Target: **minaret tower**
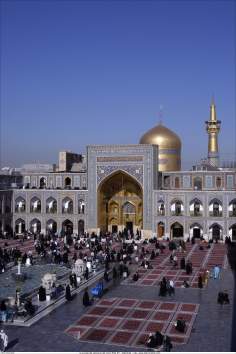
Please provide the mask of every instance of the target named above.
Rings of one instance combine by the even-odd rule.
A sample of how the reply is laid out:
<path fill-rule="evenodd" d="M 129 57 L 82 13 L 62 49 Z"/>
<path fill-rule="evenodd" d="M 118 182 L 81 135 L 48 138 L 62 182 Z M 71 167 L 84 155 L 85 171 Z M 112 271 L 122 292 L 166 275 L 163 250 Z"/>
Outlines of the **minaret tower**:
<path fill-rule="evenodd" d="M 216 108 L 213 98 L 210 107 L 210 117 L 209 121 L 206 121 L 206 128 L 208 135 L 208 161 L 211 166 L 218 167 L 219 165 L 219 161 L 218 140 L 218 134 L 220 130 L 221 122 L 222 121 L 217 120 L 216 115 Z"/>

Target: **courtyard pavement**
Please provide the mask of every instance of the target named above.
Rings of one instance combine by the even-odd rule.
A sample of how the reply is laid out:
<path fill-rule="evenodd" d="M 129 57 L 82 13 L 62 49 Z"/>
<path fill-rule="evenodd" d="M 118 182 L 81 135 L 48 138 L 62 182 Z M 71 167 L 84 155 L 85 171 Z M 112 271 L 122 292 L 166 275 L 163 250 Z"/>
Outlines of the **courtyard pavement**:
<path fill-rule="evenodd" d="M 102 299 L 117 298 L 134 298 L 138 300 L 149 300 L 158 301 L 195 303 L 200 304 L 196 318 L 194 322 L 190 337 L 187 344 L 181 345 L 174 345 L 173 351 L 230 351 L 232 323 L 232 306 L 234 279 L 231 269 L 223 270 L 219 280 L 210 279 L 207 288 L 203 289 L 192 288 L 188 289 L 177 288 L 176 293 L 174 297 L 160 298 L 158 295 L 158 287 L 154 286 L 144 286 L 134 287 L 127 285 L 123 285 L 118 283 L 105 294 Z M 122 351 L 126 352 L 133 351 L 145 351 L 145 348 L 111 345 L 113 344 L 82 342 L 66 334 L 66 330 L 82 317 L 88 310 L 83 308 L 82 303 L 82 293 L 71 302 L 65 304 L 58 308 L 29 328 L 4 326 L 9 338 L 9 347 L 8 351 L 23 351 L 27 352 L 34 351 L 49 351 L 53 352 L 70 351 L 74 352 L 83 351 L 87 352 L 92 351 Z M 217 297 L 218 291 L 228 289 L 231 304 L 220 306 L 217 302 Z"/>
<path fill-rule="evenodd" d="M 220 279 L 210 278 L 208 284 L 204 289 L 192 288 L 185 289 L 177 287 L 173 297 L 162 298 L 158 296 L 159 286 L 155 283 L 145 285 L 140 283 L 136 286 L 131 286 L 131 283 L 112 281 L 108 291 L 103 296 L 101 301 L 96 301 L 91 308 L 85 310 L 82 304 L 82 293 L 78 294 L 74 300 L 59 307 L 30 327 L 22 327 L 3 325 L 9 337 L 9 346 L 8 351 L 14 351 L 35 352 L 39 351 L 52 352 L 70 351 L 75 352 L 86 352 L 105 351 L 112 352 L 149 351 L 143 346 L 137 346 L 137 340 L 143 332 L 147 331 L 148 325 L 163 325 L 163 333 L 173 334 L 173 322 L 176 318 L 177 313 L 181 313 L 182 303 L 199 304 L 193 312 L 187 332 L 184 339 L 184 344 L 174 344 L 173 351 L 213 351 L 217 352 L 230 351 L 231 347 L 231 342 L 234 288 L 234 276 L 229 267 L 222 270 Z M 198 267 L 205 265 L 211 266 L 220 259 L 215 259 L 215 252 L 207 252 L 201 260 L 197 256 L 197 246 L 189 249 L 191 258 Z M 107 309 L 105 314 L 106 322 L 102 320 L 102 315 L 91 325 L 86 324 L 86 318 L 91 320 L 92 312 L 97 305 L 112 303 L 114 298 L 113 308 Z M 228 290 L 230 300 L 230 304 L 221 306 L 217 302 L 217 295 L 220 290 Z M 173 303 L 173 309 L 168 319 L 154 319 L 155 311 L 163 316 L 163 311 L 169 311 L 169 308 L 164 309 L 166 302 Z M 153 303 L 153 308 L 149 310 L 146 317 L 137 317 L 134 312 L 141 312 L 144 301 Z M 127 315 L 120 315 L 121 309 L 115 310 L 125 303 L 122 299 L 135 299 L 133 306 L 126 305 Z M 81 325 L 86 325 L 88 331 L 84 337 L 82 332 L 80 337 L 76 337 L 73 332 L 75 327 Z M 104 328 L 109 322 L 115 324 L 115 333 L 105 333 Z M 157 268 L 164 265 L 169 271 L 168 261 L 159 259 L 157 264 L 152 264 Z M 98 336 L 95 338 L 89 334 L 98 329 L 103 329 L 102 332 L 94 332 L 104 334 L 103 338 Z M 133 332 L 130 339 L 126 333 L 128 328 Z M 227 265 L 220 254 L 221 264 Z M 131 326 L 137 326 L 137 322 L 141 325 L 135 329 Z M 165 257 L 169 257 L 168 252 Z M 118 321 L 113 320 L 118 317 Z"/>

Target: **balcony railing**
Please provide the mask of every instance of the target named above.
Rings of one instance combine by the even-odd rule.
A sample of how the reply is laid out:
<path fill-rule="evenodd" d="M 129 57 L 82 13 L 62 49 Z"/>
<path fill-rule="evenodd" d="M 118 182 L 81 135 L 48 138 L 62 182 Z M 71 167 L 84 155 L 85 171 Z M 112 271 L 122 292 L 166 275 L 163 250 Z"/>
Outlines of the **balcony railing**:
<path fill-rule="evenodd" d="M 209 214 L 210 217 L 222 217 L 222 211 L 210 211 Z"/>

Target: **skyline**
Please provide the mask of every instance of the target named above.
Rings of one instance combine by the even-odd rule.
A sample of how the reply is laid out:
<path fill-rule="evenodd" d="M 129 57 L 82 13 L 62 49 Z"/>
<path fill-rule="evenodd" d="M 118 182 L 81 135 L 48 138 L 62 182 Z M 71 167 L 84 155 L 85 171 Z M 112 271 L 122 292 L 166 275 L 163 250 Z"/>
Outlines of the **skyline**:
<path fill-rule="evenodd" d="M 86 145 L 97 144 L 136 144 L 144 133 L 159 122 L 159 105 L 163 106 L 162 123 L 178 134 L 182 141 L 182 168 L 187 169 L 202 158 L 207 156 L 207 135 L 204 122 L 209 119 L 211 98 L 213 94 L 216 103 L 217 117 L 222 123 L 219 141 L 220 156 L 233 158 L 235 148 L 235 1 L 175 2 L 109 2 L 104 1 L 94 2 L 52 2 L 2 1 L 1 6 L 2 27 L 1 40 L 1 166 L 18 167 L 24 163 L 56 163 L 60 149 L 81 153 L 85 152 Z"/>

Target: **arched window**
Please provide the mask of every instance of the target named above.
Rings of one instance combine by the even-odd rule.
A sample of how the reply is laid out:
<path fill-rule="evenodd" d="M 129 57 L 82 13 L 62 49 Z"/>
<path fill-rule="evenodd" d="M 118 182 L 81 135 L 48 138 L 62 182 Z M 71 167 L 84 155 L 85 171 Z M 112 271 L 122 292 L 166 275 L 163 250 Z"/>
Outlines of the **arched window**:
<path fill-rule="evenodd" d="M 201 201 L 198 199 L 197 198 L 193 199 L 190 203 L 190 216 L 194 216 L 198 217 L 203 215 L 203 205 Z"/>
<path fill-rule="evenodd" d="M 193 182 L 194 186 L 194 189 L 197 190 L 202 190 L 202 178 L 200 177 L 195 177 Z"/>
<path fill-rule="evenodd" d="M 73 224 L 70 220 L 66 219 L 68 220 L 63 221 L 62 226 L 63 233 L 67 235 L 71 235 L 73 232 Z"/>
<path fill-rule="evenodd" d="M 126 202 L 123 206 L 123 212 L 126 214 L 135 214 L 135 206 L 129 202 Z"/>
<path fill-rule="evenodd" d="M 39 198 L 38 197 L 34 197 L 31 199 L 30 206 L 30 211 L 33 213 L 40 213 L 41 211 L 41 202 Z"/>
<path fill-rule="evenodd" d="M 41 177 L 40 180 L 40 189 L 42 189 L 46 188 L 46 178 L 45 177 Z"/>
<path fill-rule="evenodd" d="M 159 200 L 158 203 L 157 207 L 158 215 L 160 216 L 164 216 L 165 214 L 165 205 L 163 200 Z"/>
<path fill-rule="evenodd" d="M 70 177 L 66 177 L 65 180 L 65 188 L 67 189 L 71 189 L 72 182 Z"/>
<path fill-rule="evenodd" d="M 73 212 L 73 201 L 69 198 L 67 197 L 63 199 L 62 204 L 62 213 L 68 214 L 72 214 Z"/>
<path fill-rule="evenodd" d="M 218 199 L 215 199 L 211 200 L 211 201 L 209 205 L 209 215 L 215 217 L 221 217 L 222 215 L 222 205 L 221 201 L 218 200 Z"/>
<path fill-rule="evenodd" d="M 57 224 L 55 220 L 51 219 L 49 220 L 48 220 L 46 224 L 46 228 L 47 232 L 51 234 L 52 232 L 53 234 L 57 232 Z"/>
<path fill-rule="evenodd" d="M 25 221 L 22 219 L 17 219 L 15 223 L 15 230 L 16 234 L 21 234 L 25 232 Z"/>
<path fill-rule="evenodd" d="M 41 230 L 41 222 L 37 219 L 33 219 L 30 223 L 30 231 L 35 234 L 40 232 Z"/>
<path fill-rule="evenodd" d="M 57 202 L 55 198 L 51 197 L 49 197 L 46 201 L 46 213 L 57 213 Z"/>
<path fill-rule="evenodd" d="M 79 220 L 78 225 L 78 233 L 79 235 L 83 235 L 84 233 L 84 220 Z"/>
<path fill-rule="evenodd" d="M 15 212 L 21 213 L 26 211 L 26 203 L 24 198 L 22 197 L 18 197 L 15 202 Z"/>
<path fill-rule="evenodd" d="M 228 207 L 229 211 L 229 217 L 236 217 L 236 199 L 232 200 L 229 204 L 229 209 Z"/>
<path fill-rule="evenodd" d="M 85 212 L 85 204 L 84 200 L 80 199 L 78 203 L 78 213 L 80 214 L 84 214 Z"/>
<path fill-rule="evenodd" d="M 175 216 L 179 216 L 183 215 L 184 209 L 183 202 L 180 200 L 173 200 L 171 204 L 171 215 Z"/>

